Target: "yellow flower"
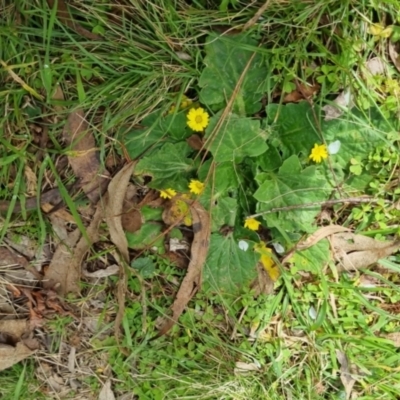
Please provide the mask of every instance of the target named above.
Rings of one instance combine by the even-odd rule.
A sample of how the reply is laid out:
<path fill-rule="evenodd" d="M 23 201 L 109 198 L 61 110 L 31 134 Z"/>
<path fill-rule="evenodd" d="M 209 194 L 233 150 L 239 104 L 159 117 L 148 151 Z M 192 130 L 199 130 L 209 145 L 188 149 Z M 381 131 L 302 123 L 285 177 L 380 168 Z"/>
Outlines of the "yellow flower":
<path fill-rule="evenodd" d="M 272 257 L 272 249 L 267 247 L 266 246 L 264 242 L 260 242 L 254 246 L 254 250 L 261 255 L 261 256 L 259 260 L 265 270 L 268 274 L 272 281 L 276 282 L 280 275 L 280 272 L 278 267 Z"/>
<path fill-rule="evenodd" d="M 166 199 L 170 199 L 174 197 L 177 193 L 176 191 L 170 188 L 169 189 L 161 190 L 160 191 L 160 197 Z"/>
<path fill-rule="evenodd" d="M 260 222 L 253 218 L 248 218 L 245 220 L 244 227 L 254 231 L 258 230 L 258 229 L 261 224 Z"/>
<path fill-rule="evenodd" d="M 190 182 L 189 186 L 190 192 L 194 194 L 199 195 L 203 192 L 204 188 L 204 183 L 201 182 L 197 180 L 193 180 L 193 178 Z"/>
<path fill-rule="evenodd" d="M 191 108 L 188 114 L 187 115 L 187 125 L 193 130 L 198 132 L 202 131 L 206 128 L 209 123 L 209 117 L 208 113 L 202 108 L 200 107 L 198 108 Z"/>
<path fill-rule="evenodd" d="M 325 160 L 328 156 L 328 153 L 326 145 L 324 144 L 321 145 L 315 144 L 313 148 L 309 157 L 309 158 L 317 163 L 321 163 L 324 158 Z"/>
<path fill-rule="evenodd" d="M 393 27 L 392 25 L 385 27 L 383 25 L 379 24 L 371 24 L 369 28 L 369 33 L 376 37 L 377 38 L 381 37 L 382 38 L 386 38 L 390 37 L 393 31 Z"/>

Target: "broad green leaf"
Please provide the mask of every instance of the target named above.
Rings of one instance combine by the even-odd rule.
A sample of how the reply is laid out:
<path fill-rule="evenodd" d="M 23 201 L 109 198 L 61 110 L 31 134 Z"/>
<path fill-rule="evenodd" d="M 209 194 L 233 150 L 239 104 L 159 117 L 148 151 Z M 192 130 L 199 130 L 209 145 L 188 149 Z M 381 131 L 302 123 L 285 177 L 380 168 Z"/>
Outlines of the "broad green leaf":
<path fill-rule="evenodd" d="M 211 231 L 214 232 L 218 230 L 225 225 L 233 227 L 236 219 L 238 207 L 238 202 L 236 198 L 232 198 L 226 195 L 215 202 L 211 209 Z"/>
<path fill-rule="evenodd" d="M 195 165 L 193 160 L 187 157 L 191 151 L 190 147 L 184 142 L 175 144 L 169 143 L 164 144 L 161 148 L 155 151 L 150 155 L 140 160 L 135 169 L 135 174 L 140 175 L 149 175 L 153 178 L 148 186 L 159 189 L 171 188 L 177 191 L 187 191 L 190 174 L 194 171 Z"/>
<path fill-rule="evenodd" d="M 344 119 L 323 122 L 321 127 L 324 135 L 325 140 L 328 144 L 337 140 L 341 141 L 341 146 L 339 152 L 335 155 L 330 157 L 343 167 L 347 167 L 351 159 L 364 159 L 377 147 L 381 145 L 386 145 L 390 146 L 390 142 L 387 139 L 389 133 L 394 131 L 394 127 L 380 115 L 373 111 L 368 117 L 364 116 L 359 112 L 355 111 L 354 113 L 346 115 Z"/>
<path fill-rule="evenodd" d="M 222 124 L 217 133 L 210 137 L 211 134 L 220 117 L 221 113 L 219 113 L 210 119 L 210 123 L 206 130 L 207 147 L 211 152 L 216 162 L 241 161 L 245 156 L 252 157 L 258 156 L 266 151 L 268 147 L 266 141 L 267 136 L 266 132 L 260 129 L 260 122 L 249 118 L 241 117 L 235 114 L 230 114 Z"/>
<path fill-rule="evenodd" d="M 292 206 L 299 206 L 299 209 L 280 211 L 263 215 L 268 227 L 276 227 L 287 232 L 300 231 L 310 232 L 314 230 L 312 226 L 315 217 L 320 209 L 320 205 L 313 208 L 301 208 L 302 204 L 306 203 L 323 201 L 327 199 L 332 189 L 324 177 L 319 174 L 316 166 L 311 166 L 302 170 L 301 165 L 297 156 L 293 155 L 284 162 L 277 174 L 269 173 L 269 178 L 265 178 L 267 174 L 263 173 L 263 182 L 254 194 L 254 196 L 258 202 L 257 207 L 257 212 L 267 211 L 274 208 Z"/>
<path fill-rule="evenodd" d="M 212 187 L 214 196 L 219 197 L 227 190 L 237 188 L 239 184 L 238 181 L 238 169 L 239 167 L 231 162 L 226 162 L 213 165 L 211 160 L 207 160 L 199 169 L 198 174 L 199 179 L 203 182 L 209 179 L 211 183 L 207 187 Z"/>
<path fill-rule="evenodd" d="M 209 178 L 209 183 L 206 187 L 200 198 L 201 204 L 207 209 L 211 208 L 211 232 L 219 230 L 223 225 L 234 226 L 238 207 L 238 202 L 236 198 L 230 197 L 235 193 L 239 185 L 238 181 L 237 172 L 233 163 L 229 162 L 217 164 L 213 168 L 211 161 L 208 161 L 200 167 L 198 174 L 200 180 L 205 181 Z"/>
<path fill-rule="evenodd" d="M 155 112 L 144 118 L 141 124 L 144 128 L 142 129 L 133 130 L 127 133 L 120 133 L 119 135 L 131 159 L 136 159 L 152 146 L 153 146 L 157 143 L 162 144 L 162 140 L 167 133 L 164 128 L 161 122 L 162 118 L 161 112 Z"/>
<path fill-rule="evenodd" d="M 187 126 L 187 111 L 181 111 L 175 114 L 170 114 L 166 116 L 164 120 L 161 121 L 161 127 L 172 137 L 177 140 L 182 140 L 188 137 L 193 133 Z"/>
<path fill-rule="evenodd" d="M 328 240 L 324 239 L 307 249 L 302 251 L 296 251 L 292 257 L 289 261 L 292 264 L 291 269 L 291 273 L 295 273 L 298 271 L 308 271 L 317 274 L 324 268 L 330 259 L 330 251 L 329 244 Z"/>
<path fill-rule="evenodd" d="M 206 288 L 208 287 L 219 292 L 235 295 L 245 288 L 248 288 L 253 279 L 257 277 L 257 272 L 256 267 L 259 257 L 253 250 L 249 249 L 246 251 L 239 249 L 239 241 L 234 239 L 231 233 L 226 236 L 217 233 L 211 234 L 210 246 L 203 275 L 203 282 Z"/>
<path fill-rule="evenodd" d="M 165 253 L 164 244 L 164 238 L 162 234 L 162 228 L 161 224 L 155 223 L 149 223 L 145 224 L 137 231 L 133 233 L 129 232 L 125 232 L 127 239 L 128 243 L 128 247 L 136 250 L 140 250 L 145 249 L 150 246 L 157 248 L 158 253 Z"/>
<path fill-rule="evenodd" d="M 123 143 L 131 159 L 135 159 L 144 153 L 148 149 L 155 146 L 159 147 L 166 141 L 172 141 L 171 138 L 179 141 L 188 137 L 193 133 L 187 128 L 186 117 L 186 112 L 182 111 L 175 114 L 169 114 L 164 117 L 161 111 L 157 111 L 144 118 L 140 125 L 145 128 L 134 130 L 124 134 L 120 133 L 121 140 Z"/>
<path fill-rule="evenodd" d="M 260 168 L 264 171 L 274 171 L 278 169 L 282 164 L 282 158 L 277 148 L 271 145 L 266 152 L 259 156 L 258 156 L 256 160 Z"/>
<path fill-rule="evenodd" d="M 222 36 L 215 34 L 211 34 L 208 38 L 205 46 L 206 56 L 204 60 L 206 67 L 203 71 L 199 81 L 199 85 L 202 89 L 200 93 L 200 101 L 210 107 L 216 105 L 224 105 L 231 97 L 239 80 L 249 61 L 257 49 L 258 42 L 245 35 L 227 36 Z M 260 88 L 263 83 L 268 72 L 261 55 L 256 53 L 235 96 L 233 107 L 233 111 L 242 116 L 251 115 L 259 111 L 261 107 L 261 99 L 263 94 Z"/>
<path fill-rule="evenodd" d="M 315 126 L 313 114 L 309 104 L 305 102 L 301 102 L 296 104 L 291 103 L 286 105 L 272 104 L 268 105 L 266 110 L 269 124 L 274 128 L 270 140 L 274 142 L 275 147 L 279 145 L 284 159 L 292 155 L 297 155 L 302 154 L 308 156 L 315 143 L 321 143 L 321 139 Z"/>
<path fill-rule="evenodd" d="M 310 105 L 306 102 L 301 102 L 297 104 L 288 104 L 284 106 L 276 104 L 270 104 L 267 108 L 267 121 L 274 129 L 269 141 L 280 148 L 284 159 L 294 154 L 302 154 L 306 161 L 315 143 L 322 144 L 322 138 L 318 133 L 317 123 L 321 124 L 321 129 L 324 140 L 328 145 L 339 140 L 341 145 L 337 154 L 331 155 L 331 159 L 343 168 L 348 166 L 350 159 L 358 156 L 362 158 L 368 156 L 369 152 L 379 145 L 385 143 L 387 133 L 393 132 L 393 126 L 385 120 L 376 112 L 371 112 L 369 116 L 365 116 L 357 111 L 347 114 L 336 120 L 324 121 L 320 117 L 320 110 L 316 106 L 313 113 Z M 315 121 L 315 117 L 320 119 L 319 122 Z"/>

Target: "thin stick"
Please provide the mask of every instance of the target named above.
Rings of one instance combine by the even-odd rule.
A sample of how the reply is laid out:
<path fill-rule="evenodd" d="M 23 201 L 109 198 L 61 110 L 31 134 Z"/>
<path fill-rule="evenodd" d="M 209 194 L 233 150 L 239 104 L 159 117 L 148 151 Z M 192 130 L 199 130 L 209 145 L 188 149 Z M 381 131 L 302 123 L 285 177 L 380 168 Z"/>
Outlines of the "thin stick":
<path fill-rule="evenodd" d="M 318 202 L 314 202 L 301 204 L 282 207 L 277 207 L 272 209 L 248 216 L 247 218 L 255 218 L 263 215 L 281 211 L 288 211 L 298 209 L 309 208 L 321 206 L 327 206 L 344 203 L 356 204 L 365 203 L 370 203 L 375 204 L 381 201 L 385 203 L 393 203 L 388 200 L 379 199 L 379 200 L 371 198 L 365 197 L 359 198 L 336 199 Z"/>

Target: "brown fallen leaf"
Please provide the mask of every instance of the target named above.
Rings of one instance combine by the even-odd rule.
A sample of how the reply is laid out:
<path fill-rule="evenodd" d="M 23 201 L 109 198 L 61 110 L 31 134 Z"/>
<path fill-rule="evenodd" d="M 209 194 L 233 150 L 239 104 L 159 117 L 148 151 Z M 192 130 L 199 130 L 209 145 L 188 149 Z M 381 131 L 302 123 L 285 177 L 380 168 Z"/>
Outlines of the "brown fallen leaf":
<path fill-rule="evenodd" d="M 197 202 L 185 199 L 190 208 L 193 225 L 194 236 L 191 248 L 191 257 L 187 273 L 179 289 L 174 302 L 171 308 L 172 312 L 172 317 L 165 321 L 161 327 L 158 336 L 161 336 L 167 333 L 177 321 L 186 306 L 191 299 L 197 292 L 201 285 L 201 274 L 207 255 L 209 246 L 210 226 L 210 219 L 207 211 Z"/>
<path fill-rule="evenodd" d="M 108 190 L 105 210 L 106 220 L 109 230 L 111 240 L 116 246 L 122 259 L 119 266 L 119 277 L 117 291 L 118 310 L 115 321 L 115 337 L 119 345 L 120 342 L 120 325 L 124 316 L 125 304 L 125 295 L 127 287 L 127 281 L 125 269 L 129 261 L 128 243 L 122 226 L 121 217 L 123 210 L 124 201 L 130 178 L 131 178 L 133 173 L 134 163 L 129 163 L 122 168 L 114 177 L 108 185 Z M 121 351 L 126 351 L 120 347 Z"/>
<path fill-rule="evenodd" d="M 340 378 L 345 390 L 346 394 L 346 400 L 350 399 L 353 387 L 356 381 L 352 376 L 350 370 L 348 362 L 348 360 L 345 354 L 339 350 L 336 350 L 336 356 L 339 363 L 341 365 L 340 370 Z"/>
<path fill-rule="evenodd" d="M 7 345 L 0 345 L 0 371 L 4 370 L 23 360 L 33 354 L 34 352 L 21 342 L 18 342 L 15 347 Z"/>
<path fill-rule="evenodd" d="M 142 224 L 142 216 L 140 211 L 131 203 L 132 205 L 128 208 L 126 203 L 124 206 L 124 210 L 121 216 L 121 220 L 122 226 L 124 230 L 132 233 L 135 232 L 141 228 Z"/>
<path fill-rule="evenodd" d="M 111 181 L 108 186 L 108 197 L 105 209 L 106 220 L 109 230 L 111 240 L 116 246 L 126 263 L 129 263 L 128 243 L 122 226 L 121 218 L 123 211 L 123 205 L 128 185 L 133 173 L 134 163 L 129 163 L 118 172 Z"/>
<path fill-rule="evenodd" d="M 330 240 L 334 258 L 338 263 L 337 271 L 350 270 L 356 270 L 362 268 L 366 268 L 375 263 L 380 259 L 387 257 L 397 251 L 400 247 L 400 242 L 399 240 L 392 242 L 384 242 L 373 239 L 366 236 L 355 234 L 351 232 L 347 232 L 343 233 L 337 233 L 331 236 Z"/>
<path fill-rule="evenodd" d="M 296 82 L 296 89 L 291 92 L 286 94 L 283 99 L 283 103 L 287 103 L 298 102 L 302 100 L 311 98 L 314 94 L 318 92 L 320 88 L 320 85 L 316 83 L 312 85 L 306 85 L 302 83 L 298 82 Z"/>
<path fill-rule="evenodd" d="M 86 235 L 84 235 L 77 229 L 69 234 L 67 239 L 63 242 L 59 244 L 54 254 L 51 262 L 45 274 L 46 281 L 44 283 L 44 287 L 48 289 L 56 287 L 58 294 L 62 296 L 70 292 L 79 294 L 80 290 L 79 284 L 81 276 L 81 264 L 84 257 L 92 244 L 98 241 L 98 231 L 103 215 L 103 209 L 101 204 L 99 203 L 90 225 L 86 229 Z"/>
<path fill-rule="evenodd" d="M 101 165 L 99 159 L 99 155 L 95 146 L 95 140 L 93 135 L 89 130 L 89 125 L 85 117 L 83 110 L 76 110 L 69 115 L 68 119 L 63 131 L 63 135 L 67 145 L 69 146 L 68 159 L 76 177 L 79 179 L 80 185 L 86 195 L 93 204 L 96 204 L 104 193 L 109 182 L 109 173 Z"/>
<path fill-rule="evenodd" d="M 22 320 L 4 320 L 0 322 L 0 371 L 4 370 L 10 367 L 35 353 L 21 341 L 21 337 L 29 331 L 29 322 Z"/>
<path fill-rule="evenodd" d="M 296 247 L 299 250 L 303 250 L 308 248 L 314 245 L 323 239 L 327 237 L 336 233 L 342 232 L 346 232 L 350 231 L 350 229 L 343 227 L 339 225 L 328 225 L 330 226 L 326 226 L 319 229 L 311 235 L 305 240 L 299 243 Z"/>

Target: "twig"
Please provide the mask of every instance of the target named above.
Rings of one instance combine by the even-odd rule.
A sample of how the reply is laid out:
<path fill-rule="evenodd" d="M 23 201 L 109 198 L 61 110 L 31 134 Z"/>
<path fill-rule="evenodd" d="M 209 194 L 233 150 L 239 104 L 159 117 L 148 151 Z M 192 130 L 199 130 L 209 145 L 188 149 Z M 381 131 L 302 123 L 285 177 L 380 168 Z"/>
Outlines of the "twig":
<path fill-rule="evenodd" d="M 282 207 L 278 207 L 265 211 L 255 214 L 249 216 L 246 218 L 255 218 L 263 215 L 281 211 L 288 211 L 298 209 L 309 208 L 321 206 L 327 206 L 344 203 L 356 204 L 365 203 L 370 203 L 375 204 L 382 201 L 385 203 L 393 203 L 389 200 L 378 199 L 380 200 L 367 197 L 362 197 L 360 198 L 356 198 L 336 199 L 318 202 L 314 202 L 301 204 Z"/>

